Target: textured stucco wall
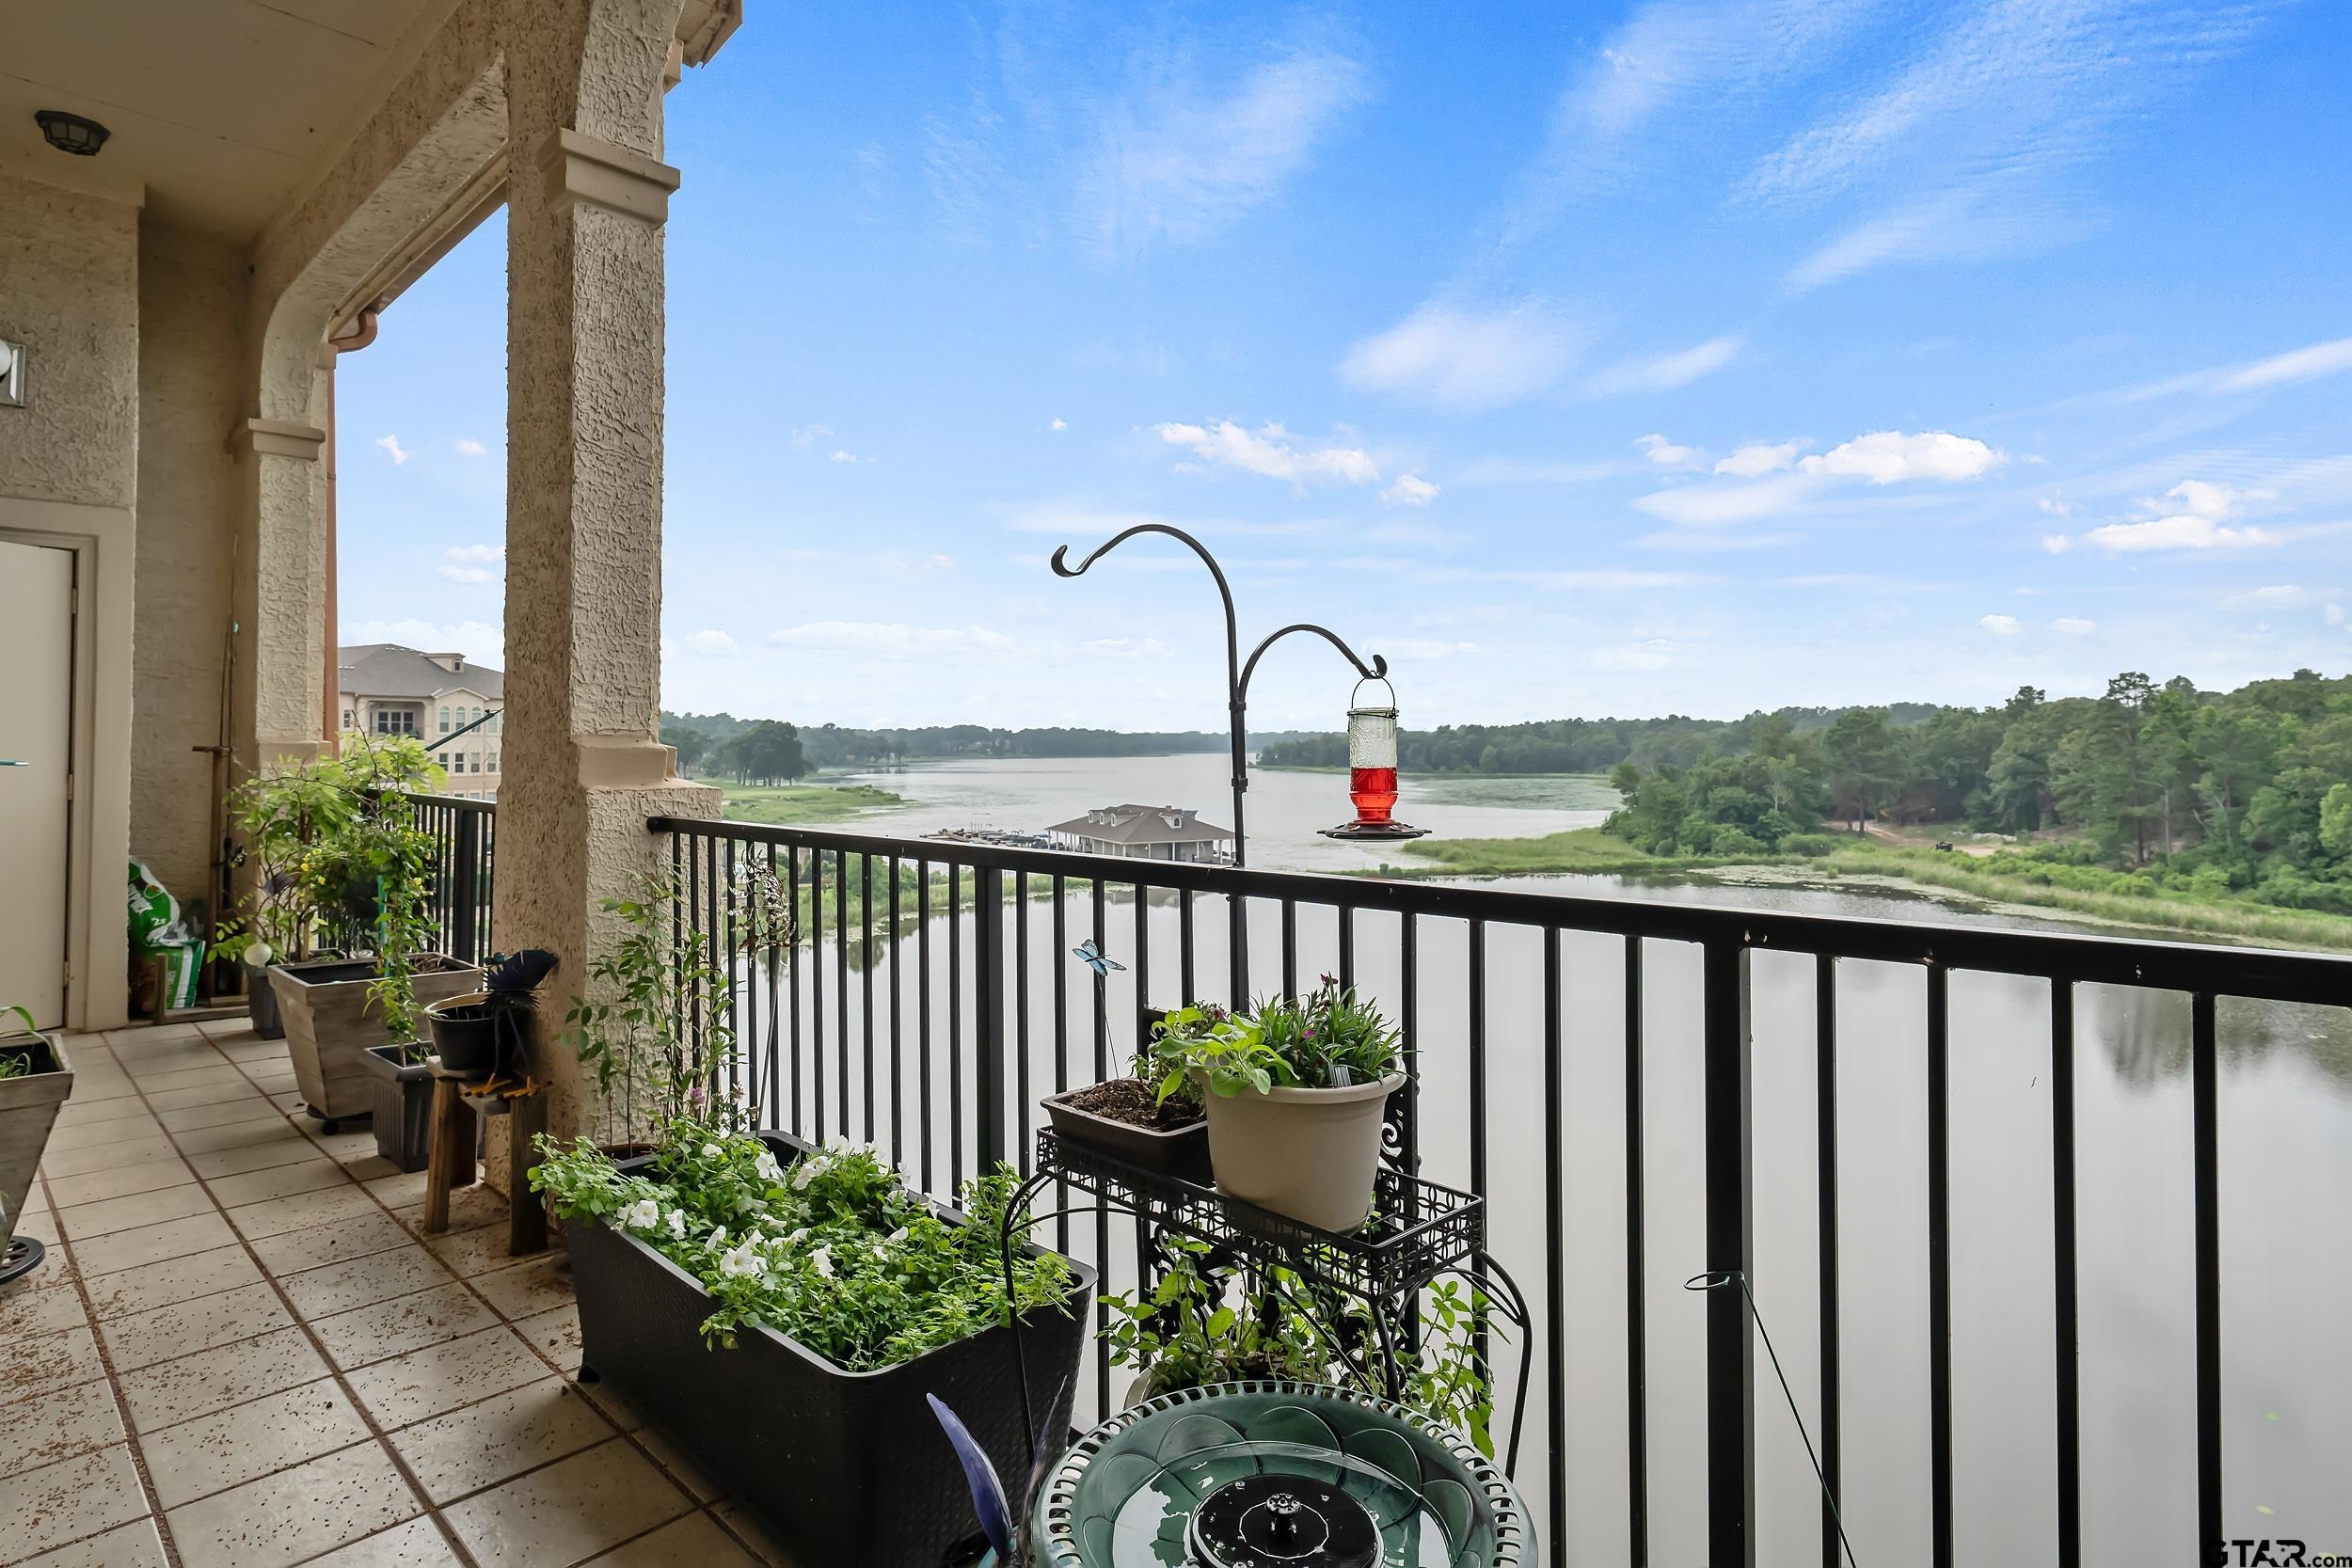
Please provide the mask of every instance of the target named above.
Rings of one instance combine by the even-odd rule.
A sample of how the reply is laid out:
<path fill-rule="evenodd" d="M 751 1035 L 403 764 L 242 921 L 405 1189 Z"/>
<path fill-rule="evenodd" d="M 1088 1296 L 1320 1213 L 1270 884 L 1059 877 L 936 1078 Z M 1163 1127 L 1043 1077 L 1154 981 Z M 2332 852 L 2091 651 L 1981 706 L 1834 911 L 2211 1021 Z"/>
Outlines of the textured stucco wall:
<path fill-rule="evenodd" d="M 28 406 L 0 408 L 0 495 L 130 509 L 134 501 L 137 427 L 138 322 L 136 210 L 129 205 L 8 176 L 0 178 L 0 337 L 27 345 Z"/>
<path fill-rule="evenodd" d="M 214 764 L 194 747 L 213 745 L 218 735 L 224 646 L 230 612 L 231 542 L 235 532 L 236 463 L 225 441 L 242 410 L 242 328 L 247 286 L 241 256 L 221 243 L 150 227 L 141 236 L 139 277 L 141 333 L 137 477 L 136 638 L 133 653 L 132 845 L 180 899 L 209 895 Z"/>

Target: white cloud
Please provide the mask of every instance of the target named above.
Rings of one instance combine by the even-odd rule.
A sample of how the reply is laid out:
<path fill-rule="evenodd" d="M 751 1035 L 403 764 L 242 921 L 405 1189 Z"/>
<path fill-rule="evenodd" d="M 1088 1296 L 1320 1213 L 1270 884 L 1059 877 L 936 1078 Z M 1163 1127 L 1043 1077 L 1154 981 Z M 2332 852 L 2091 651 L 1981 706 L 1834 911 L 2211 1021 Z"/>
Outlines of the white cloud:
<path fill-rule="evenodd" d="M 2045 552 L 2054 555 L 2061 555 L 2067 553 L 2072 547 L 2073 540 L 2065 534 L 2051 534 L 2042 536 L 2042 544 Z"/>
<path fill-rule="evenodd" d="M 1007 634 L 976 625 L 961 627 L 921 627 L 900 623 L 823 621 L 778 629 L 768 634 L 771 645 L 812 652 L 854 655 L 891 659 L 923 658 L 1000 653 L 1013 647 L 1015 640 Z"/>
<path fill-rule="evenodd" d="M 401 446 L 395 434 L 387 434 L 376 438 L 373 444 L 386 451 L 395 466 L 405 465 L 412 453 Z"/>
<path fill-rule="evenodd" d="M 1405 473 L 1378 496 L 1382 501 L 1425 507 L 1440 493 L 1440 486 L 1414 473 Z"/>
<path fill-rule="evenodd" d="M 459 437 L 454 442 L 454 448 L 462 455 L 473 458 L 486 457 L 489 450 L 483 442 L 469 437 Z"/>
<path fill-rule="evenodd" d="M 1594 650 L 1588 660 L 1594 668 L 1615 673 L 1642 673 L 1664 670 L 1678 662 L 1682 656 L 1695 651 L 1696 645 L 1665 638 L 1652 638 L 1619 646 Z"/>
<path fill-rule="evenodd" d="M 2072 516 L 2073 507 L 2061 499 L 2044 497 L 2037 499 L 2038 509 L 2046 515 L 2061 518 Z"/>
<path fill-rule="evenodd" d="M 1676 444 L 1661 434 L 1653 433 L 1639 437 L 1634 444 L 1653 465 L 1665 467 L 1681 467 L 1691 466 L 1702 455 L 1692 447 Z"/>
<path fill-rule="evenodd" d="M 1081 220 L 1098 255 L 1107 259 L 1136 256 L 1161 238 L 1180 245 L 1200 245 L 1275 197 L 1285 182 L 1305 169 L 1346 112 L 1368 97 L 1367 74 L 1356 61 L 1328 49 L 1301 48 L 1252 69 L 1230 93 L 1210 94 L 1186 82 L 1163 80 L 1143 95 L 1146 101 L 1119 100 L 1104 112 L 1091 164 L 1080 182 Z"/>
<path fill-rule="evenodd" d="M 1376 464 L 1364 450 L 1349 447 L 1302 448 L 1292 445 L 1293 438 L 1280 423 L 1267 422 L 1254 433 L 1229 420 L 1211 425 L 1168 422 L 1153 427 L 1165 442 L 1188 449 L 1208 467 L 1236 469 L 1303 485 L 1311 482 L 1359 484 L 1377 483 L 1380 477 Z"/>
<path fill-rule="evenodd" d="M 2226 526 L 2250 503 L 2276 499 L 2268 490 L 2244 490 L 2213 482 L 2190 480 L 2175 485 L 2162 497 L 2143 499 L 2140 509 L 2153 515 L 2140 521 L 2110 524 L 2089 531 L 2084 541 L 2111 553 L 2141 553 L 2156 551 L 2249 548 L 2272 546 L 2282 542 L 2277 532 L 2249 526 Z"/>
<path fill-rule="evenodd" d="M 1095 657 L 1120 658 L 1156 657 L 1168 652 L 1167 644 L 1157 638 L 1117 637 L 1090 640 L 1080 643 L 1081 651 Z"/>
<path fill-rule="evenodd" d="M 486 583 L 492 579 L 494 574 L 482 567 L 443 564 L 437 568 L 437 575 L 453 582 L 471 585 Z"/>
<path fill-rule="evenodd" d="M 721 629 L 710 628 L 698 630 L 688 635 L 683 641 L 682 645 L 685 651 L 699 655 L 713 657 L 730 656 L 738 652 L 738 645 L 730 634 Z"/>
<path fill-rule="evenodd" d="M 1053 432 L 1062 432 L 1068 429 L 1067 421 L 1061 418 L 1057 417 L 1051 420 L 1048 429 Z"/>
<path fill-rule="evenodd" d="M 1788 514 L 1820 489 L 1821 483 L 1806 475 L 1791 473 L 1739 484 L 1695 483 L 1666 489 L 1639 498 L 1634 504 L 1642 511 L 1669 523 L 1704 527 L 1731 525 Z"/>
<path fill-rule="evenodd" d="M 2064 635 L 2079 637 L 2090 635 L 2097 630 L 2097 622 L 2089 619 L 2069 617 L 2061 617 L 2052 621 L 2051 626 L 2053 629 Z"/>
<path fill-rule="evenodd" d="M 1977 478 L 2004 465 L 2007 456 L 1977 439 L 1936 431 L 1911 435 L 1888 430 L 1861 436 L 1821 454 L 1805 457 L 1800 466 L 1806 474 L 1860 478 L 1878 485 L 1921 479 L 1952 482 Z"/>
<path fill-rule="evenodd" d="M 843 449 L 836 449 L 830 454 L 830 461 L 838 464 L 851 464 L 871 463 L 877 460 L 869 456 L 860 456 Z"/>
<path fill-rule="evenodd" d="M 2310 380 L 2352 370 L 2352 336 L 2284 353 L 2252 363 L 2224 375 L 2214 384 L 2214 391 L 2225 393 L 2252 390 Z"/>
<path fill-rule="evenodd" d="M 2301 585 L 2275 585 L 2256 588 L 2229 595 L 2220 602 L 2224 610 L 2235 611 L 2297 609 L 2319 603 L 2332 596 L 2336 590 L 2319 590 Z"/>
<path fill-rule="evenodd" d="M 1686 386 L 1730 364 L 1745 346 L 1743 337 L 1730 335 L 1718 337 L 1684 350 L 1652 358 L 1625 360 L 1595 376 L 1590 388 L 1598 394 L 1667 390 Z"/>
<path fill-rule="evenodd" d="M 1434 301 L 1422 305 L 1396 325 L 1355 344 L 1340 369 L 1357 386 L 1421 399 L 1449 408 L 1476 412 L 1523 399 L 1551 384 L 1576 357 L 1580 336 L 1547 305 L 1531 300 L 1481 311 Z"/>
<path fill-rule="evenodd" d="M 2326 624 L 2332 626 L 2345 624 L 2345 610 L 2340 603 L 2330 603 L 2324 607 L 2323 617 Z"/>
<path fill-rule="evenodd" d="M 788 435 L 788 443 L 793 450 L 808 450 L 821 438 L 831 438 L 835 433 L 829 424 L 816 423 L 793 429 Z"/>
<path fill-rule="evenodd" d="M 1979 617 L 1979 625 L 1984 629 L 1998 637 L 2010 637 L 2017 635 L 2021 628 L 2021 624 L 2017 618 L 2009 614 L 1990 613 Z"/>
<path fill-rule="evenodd" d="M 1713 473 L 1733 477 L 1751 478 L 1788 468 L 1796 459 L 1801 447 L 1795 441 L 1778 444 L 1754 444 L 1740 447 L 1713 466 Z"/>

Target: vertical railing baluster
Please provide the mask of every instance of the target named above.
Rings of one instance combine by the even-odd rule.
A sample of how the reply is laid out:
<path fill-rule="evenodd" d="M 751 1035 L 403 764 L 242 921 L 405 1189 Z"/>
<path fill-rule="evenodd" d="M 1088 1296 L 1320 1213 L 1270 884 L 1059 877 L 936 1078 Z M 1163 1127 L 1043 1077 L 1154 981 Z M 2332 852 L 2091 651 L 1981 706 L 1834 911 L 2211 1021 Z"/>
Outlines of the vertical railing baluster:
<path fill-rule="evenodd" d="M 1338 978 L 1343 988 L 1351 987 L 1355 984 L 1355 907 L 1343 903 L 1337 910 L 1337 950 Z M 1473 945 L 1483 945 L 1483 926 L 1473 922 Z M 1484 1000 L 1482 995 L 1472 1005 L 1483 1012 Z M 1483 972 L 1473 963 L 1473 979 Z M 1483 992 L 1483 985 L 1477 985 L 1476 990 Z"/>
<path fill-rule="evenodd" d="M 1417 1050 L 1419 989 L 1417 915 L 1408 911 L 1400 918 L 1400 1042 L 1407 1059 L 1408 1080 L 1400 1094 L 1391 1098 L 1392 1106 L 1400 1102 L 1401 1127 L 1400 1154 L 1406 1172 L 1418 1175 L 1421 1165 L 1418 1121 L 1422 1070 Z"/>
<path fill-rule="evenodd" d="M 1836 979 L 1836 958 L 1824 953 L 1816 958 L 1817 1190 L 1820 1462 L 1824 1486 L 1821 1520 L 1822 1568 L 1837 1568 L 1841 1559 L 1837 1510 L 1841 1486 L 1842 1397 L 1840 1380 Z"/>
<path fill-rule="evenodd" d="M 996 866 L 975 866 L 974 935 L 977 1169 L 985 1173 L 1004 1160 L 1008 1083 L 1004 1001 L 1003 872 Z"/>
<path fill-rule="evenodd" d="M 962 975 L 961 923 L 961 863 L 950 859 L 946 867 L 947 897 L 947 1044 L 948 1055 L 949 1193 L 959 1190 L 963 1180 L 962 1008 L 961 1000 Z"/>
<path fill-rule="evenodd" d="M 1092 974 L 1093 1025 L 1093 1081 L 1099 1083 L 1108 1078 L 1108 1011 L 1107 976 L 1101 974 Z M 1105 1418 L 1111 1411 L 1107 1333 L 1108 1310 L 1098 1303 L 1095 1315 L 1096 1360 L 1099 1413 Z M 1101 952 L 1106 937 L 1106 886 L 1099 876 L 1090 880 L 1091 935 L 1096 952 Z M 1107 1206 L 1096 1206 L 1094 1265 L 1107 1276 L 1109 1262 L 1109 1229 Z"/>
<path fill-rule="evenodd" d="M 814 1141 L 825 1142 L 826 1116 L 824 971 L 822 945 L 824 931 L 824 849 L 812 847 L 810 858 L 810 895 L 811 938 L 809 961 L 810 997 L 810 1100 L 813 1110 Z M 841 870 L 836 860 L 836 877 Z"/>
<path fill-rule="evenodd" d="M 1486 1029 L 1487 1012 L 1486 926 L 1485 920 L 1473 918 L 1469 923 L 1467 1016 L 1470 1191 L 1482 1199 L 1491 1199 L 1487 1181 L 1488 1161 Z M 1491 1373 L 1490 1327 L 1485 1312 L 1474 1314 L 1473 1344 L 1479 1363 Z M 1483 1291 L 1487 1279 L 1484 1266 L 1473 1266 L 1472 1276 Z M 1341 929 L 1344 934 L 1348 929 L 1343 911 Z"/>
<path fill-rule="evenodd" d="M 2079 1462 L 2080 1398 L 2076 1228 L 2074 1006 L 2073 982 L 2054 978 L 2051 988 L 2051 1030 L 2053 1211 L 2058 1537 L 2058 1568 L 2078 1568 L 2081 1561 L 2081 1508 Z"/>
<path fill-rule="evenodd" d="M 1949 1217 L 1949 1038 L 1948 968 L 1931 959 L 1927 968 L 1927 1105 L 1929 1327 L 1930 1371 L 1931 1560 L 1933 1568 L 1952 1568 L 1954 1523 L 1952 1483 L 1951 1291 Z"/>
<path fill-rule="evenodd" d="M 1058 1094 L 1071 1087 L 1068 1049 L 1067 978 L 1069 953 L 1066 926 L 1067 882 L 1063 874 L 1054 873 L 1051 879 L 1051 955 L 1054 1081 L 1054 1092 Z M 1065 1213 L 1057 1213 L 1057 1249 L 1067 1256 L 1071 1246 L 1069 1216 Z M 1056 1211 L 1066 1211 L 1070 1206 L 1068 1183 L 1057 1181 Z"/>
<path fill-rule="evenodd" d="M 903 1115 L 902 993 L 904 975 L 901 905 L 901 863 L 895 854 L 886 863 L 889 881 L 887 942 L 890 972 L 888 1008 L 890 1061 L 890 1134 L 893 1164 L 903 1170 L 905 1166 Z"/>
<path fill-rule="evenodd" d="M 933 1160 L 933 1081 L 930 1023 L 931 952 L 930 919 L 930 871 L 929 860 L 917 860 L 917 951 L 918 1117 L 921 1185 L 926 1193 L 935 1193 Z"/>
<path fill-rule="evenodd" d="M 736 841 L 731 837 L 712 839 L 714 865 L 724 877 L 713 876 L 714 895 L 722 906 L 723 943 L 713 967 L 724 976 L 724 1003 L 727 1027 L 726 1079 L 730 1104 L 741 1104 L 740 1028 L 743 1017 L 737 1004 L 738 909 L 736 896 Z"/>
<path fill-rule="evenodd" d="M 1150 934 L 1149 925 L 1150 887 L 1139 879 L 1135 886 L 1135 920 L 1134 951 L 1131 960 L 1135 980 L 1136 1006 L 1135 1050 L 1139 1056 L 1147 1038 L 1149 1026 L 1144 1016 L 1151 1006 Z"/>
<path fill-rule="evenodd" d="M 452 956 L 461 963 L 474 963 L 482 955 L 476 909 L 479 897 L 478 864 L 482 813 L 461 812 L 453 814 L 453 842 L 450 848 L 450 899 L 444 924 L 453 949 Z"/>
<path fill-rule="evenodd" d="M 838 1135 L 846 1141 L 851 1136 L 851 989 L 850 979 L 850 948 L 848 900 L 850 879 L 849 874 L 850 856 L 844 851 L 836 854 L 834 885 L 836 990 L 836 1020 Z"/>
<path fill-rule="evenodd" d="M 1544 1146 L 1547 1289 L 1544 1312 L 1546 1354 L 1546 1412 L 1549 1438 L 1548 1469 L 1549 1536 L 1555 1562 L 1566 1554 L 1566 1404 L 1565 1298 L 1566 1293 L 1564 1134 L 1563 1120 L 1565 1050 L 1562 1012 L 1562 946 L 1559 927 L 1546 927 L 1543 932 Z M 1514 1419 L 1524 1423 L 1525 1412 L 1514 1412 Z"/>
<path fill-rule="evenodd" d="M 1015 1015 L 1015 1111 L 1017 1137 L 1012 1152 L 1013 1162 L 1025 1178 L 1034 1164 L 1029 1117 L 1035 1100 L 1031 1085 L 1028 976 L 1030 960 L 1028 872 L 1015 872 L 1013 896 L 1015 939 L 1014 942 L 1012 993 Z"/>
<path fill-rule="evenodd" d="M 861 855 L 860 927 L 863 971 L 861 978 L 863 1006 L 861 1041 L 863 1064 L 863 1126 L 865 1142 L 873 1144 L 877 1137 L 875 1037 L 875 952 L 872 921 L 873 904 L 872 856 Z"/>
<path fill-rule="evenodd" d="M 781 969 L 787 958 L 782 948 L 796 936 L 797 913 L 787 904 L 780 921 L 771 910 L 768 934 L 766 973 L 767 991 L 765 1062 L 767 1085 L 756 1124 L 760 1128 L 780 1126 L 784 1101 L 782 1083 L 780 994 Z M 771 841 L 765 846 L 765 872 L 771 891 L 777 887 L 777 847 Z"/>
<path fill-rule="evenodd" d="M 2224 1537 L 2222 1362 L 2217 1141 L 2218 1083 L 2217 998 L 2212 991 L 2199 991 L 2192 997 L 2192 1136 L 2195 1186 L 2195 1254 L 2199 1543 L 2219 1543 Z"/>
<path fill-rule="evenodd" d="M 1742 939 L 1711 936 L 1702 944 L 1706 1263 L 1710 1273 L 1749 1277 L 1752 1265 L 1749 952 Z M 1753 1347 L 1744 1290 L 1729 1283 L 1707 1292 L 1708 1561 L 1712 1568 L 1752 1568 L 1754 1561 L 1754 1408 Z"/>
<path fill-rule="evenodd" d="M 1627 1331 L 1629 1563 L 1635 1568 L 1646 1568 L 1648 1558 L 1648 1455 L 1646 1386 L 1646 1305 L 1644 947 L 1641 936 L 1625 938 L 1624 1031 L 1626 1052 L 1624 1083 L 1627 1217 Z"/>
<path fill-rule="evenodd" d="M 792 920 L 791 942 L 787 957 L 787 990 L 788 998 L 787 1037 L 790 1062 L 788 1124 L 796 1135 L 803 1132 L 803 1066 L 802 949 L 804 933 L 801 913 L 801 855 L 798 846 L 787 846 L 786 857 L 787 878 L 786 899 Z"/>
<path fill-rule="evenodd" d="M 1180 891 L 1179 907 L 1180 977 L 1183 993 L 1182 1005 L 1190 1006 L 1200 999 L 1196 986 L 1193 891 L 1186 888 Z"/>
<path fill-rule="evenodd" d="M 1296 906 L 1295 900 L 1284 898 L 1280 907 L 1281 917 L 1280 925 L 1282 991 L 1285 998 L 1295 999 L 1298 992 L 1296 944 Z"/>

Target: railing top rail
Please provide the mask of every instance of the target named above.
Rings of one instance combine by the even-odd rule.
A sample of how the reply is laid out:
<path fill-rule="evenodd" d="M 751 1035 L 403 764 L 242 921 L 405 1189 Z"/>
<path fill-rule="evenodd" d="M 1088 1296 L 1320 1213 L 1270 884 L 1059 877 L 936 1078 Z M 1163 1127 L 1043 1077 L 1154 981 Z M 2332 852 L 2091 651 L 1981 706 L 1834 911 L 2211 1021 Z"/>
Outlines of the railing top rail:
<path fill-rule="evenodd" d="M 1725 906 L 1515 891 L 1496 887 L 1250 869 L 729 821 L 657 816 L 647 819 L 649 831 L 977 867 L 1300 903 L 1849 958 L 2048 978 L 2352 1007 L 2352 957 L 2135 938 L 1741 909 Z"/>
<path fill-rule="evenodd" d="M 485 815 L 495 815 L 498 806 L 495 801 L 468 799 L 456 796 L 412 791 L 406 793 L 405 798 L 414 803 Z"/>

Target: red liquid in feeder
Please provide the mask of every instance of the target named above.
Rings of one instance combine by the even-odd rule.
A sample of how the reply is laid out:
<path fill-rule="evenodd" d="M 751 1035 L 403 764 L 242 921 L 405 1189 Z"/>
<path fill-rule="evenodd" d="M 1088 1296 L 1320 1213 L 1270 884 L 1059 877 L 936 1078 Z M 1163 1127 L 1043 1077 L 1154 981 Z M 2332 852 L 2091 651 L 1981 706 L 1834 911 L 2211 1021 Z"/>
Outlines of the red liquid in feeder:
<path fill-rule="evenodd" d="M 1398 798 L 1397 768 L 1357 768 L 1351 769 L 1350 796 L 1358 813 L 1358 821 L 1367 823 L 1384 823 L 1389 821 Z"/>

